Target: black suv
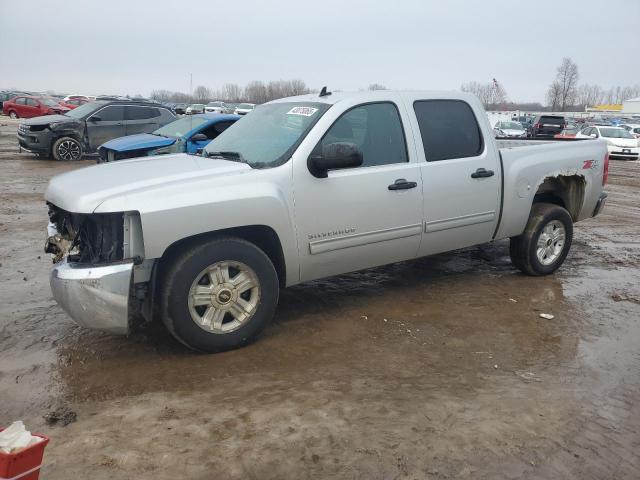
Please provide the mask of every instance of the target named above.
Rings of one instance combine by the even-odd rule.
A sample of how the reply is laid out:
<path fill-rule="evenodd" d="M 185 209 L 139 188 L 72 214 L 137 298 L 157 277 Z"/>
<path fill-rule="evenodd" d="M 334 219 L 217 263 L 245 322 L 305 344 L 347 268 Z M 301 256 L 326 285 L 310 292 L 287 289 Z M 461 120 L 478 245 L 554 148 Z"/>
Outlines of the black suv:
<path fill-rule="evenodd" d="M 128 100 L 118 100 L 114 101 L 97 101 L 84 104 L 62 115 L 52 115 L 30 118 L 18 126 L 18 139 L 20 147 L 44 157 L 52 156 L 57 160 L 80 160 L 85 153 L 95 153 L 100 145 L 111 139 L 128 135 L 151 132 L 177 118 L 167 107 L 155 103 L 139 102 Z"/>
<path fill-rule="evenodd" d="M 566 124 L 565 118 L 562 116 L 548 115 L 537 115 L 528 129 L 528 136 L 531 138 L 553 138 L 555 135 L 560 133 L 565 128 Z"/>

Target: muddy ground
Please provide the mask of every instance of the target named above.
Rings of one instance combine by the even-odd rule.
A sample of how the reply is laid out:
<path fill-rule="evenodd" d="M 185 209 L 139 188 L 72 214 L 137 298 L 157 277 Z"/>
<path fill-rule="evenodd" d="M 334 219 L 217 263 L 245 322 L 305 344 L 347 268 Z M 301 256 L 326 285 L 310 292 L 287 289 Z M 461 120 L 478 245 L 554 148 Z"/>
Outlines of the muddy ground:
<path fill-rule="evenodd" d="M 90 160 L 73 164 L 42 160 L 16 150 L 16 123 L 0 116 L 0 418 L 0 426 L 18 418 L 52 438 L 46 452 L 42 479 L 298 479 L 309 478 L 380 479 L 408 478 L 539 479 L 640 479 L 640 163 L 612 162 L 608 207 L 600 217 L 578 224 L 570 258 L 556 275 L 538 279 L 520 275 L 509 263 L 506 241 L 306 284 L 284 291 L 275 321 L 256 343 L 240 350 L 216 355 L 196 355 L 177 344 L 159 325 L 124 339 L 78 328 L 53 301 L 47 284 L 51 260 L 42 252 L 47 218 L 42 196 L 48 180 L 55 174 L 90 165 Z M 42 416 L 53 413 L 63 419 L 49 426 Z M 541 319 L 539 313 L 554 314 L 554 320 Z"/>

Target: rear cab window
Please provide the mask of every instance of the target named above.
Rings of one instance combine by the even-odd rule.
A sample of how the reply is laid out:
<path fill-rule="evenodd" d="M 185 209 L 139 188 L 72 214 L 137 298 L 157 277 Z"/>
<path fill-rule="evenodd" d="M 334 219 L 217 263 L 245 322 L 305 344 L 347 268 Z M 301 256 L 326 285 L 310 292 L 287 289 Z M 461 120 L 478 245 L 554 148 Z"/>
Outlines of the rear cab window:
<path fill-rule="evenodd" d="M 422 139 L 426 162 L 433 162 L 459 158 L 466 158 L 480 156 L 484 150 L 484 142 L 480 127 L 471 106 L 463 100 L 451 99 L 421 100 L 414 101 L 413 106 Z"/>

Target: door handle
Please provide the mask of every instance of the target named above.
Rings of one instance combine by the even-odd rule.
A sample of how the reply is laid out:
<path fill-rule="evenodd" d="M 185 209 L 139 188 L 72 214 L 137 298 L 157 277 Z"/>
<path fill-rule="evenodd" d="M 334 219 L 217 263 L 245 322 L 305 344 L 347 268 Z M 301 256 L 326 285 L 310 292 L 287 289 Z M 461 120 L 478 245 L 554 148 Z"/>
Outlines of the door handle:
<path fill-rule="evenodd" d="M 403 178 L 399 179 L 397 179 L 394 183 L 388 186 L 388 190 L 398 190 L 411 189 L 417 187 L 417 182 L 410 182 Z"/>
<path fill-rule="evenodd" d="M 494 175 L 494 171 L 492 170 L 487 170 L 484 168 L 478 168 L 475 172 L 471 174 L 471 178 L 483 178 L 490 177 Z"/>

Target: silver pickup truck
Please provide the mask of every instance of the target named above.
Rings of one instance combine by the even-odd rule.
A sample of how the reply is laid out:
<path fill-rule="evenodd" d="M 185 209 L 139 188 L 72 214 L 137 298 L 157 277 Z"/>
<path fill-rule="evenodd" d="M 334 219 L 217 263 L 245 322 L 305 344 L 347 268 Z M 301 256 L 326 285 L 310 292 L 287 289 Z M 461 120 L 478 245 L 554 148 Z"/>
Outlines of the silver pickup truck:
<path fill-rule="evenodd" d="M 550 275 L 564 262 L 572 241 L 573 223 L 597 215 L 604 206 L 608 163 L 606 143 L 594 140 L 499 148 L 478 98 L 459 92 L 397 92 L 323 93 L 282 99 L 262 105 L 225 131 L 199 155 L 178 154 L 135 159 L 77 170 L 53 178 L 45 194 L 50 216 L 48 248 L 55 261 L 50 280 L 54 297 L 75 321 L 87 327 L 125 335 L 136 319 L 161 319 L 177 339 L 193 349 L 210 352 L 234 348 L 253 340 L 275 314 L 280 288 L 311 280 L 508 238 L 513 265 L 528 275 Z"/>

